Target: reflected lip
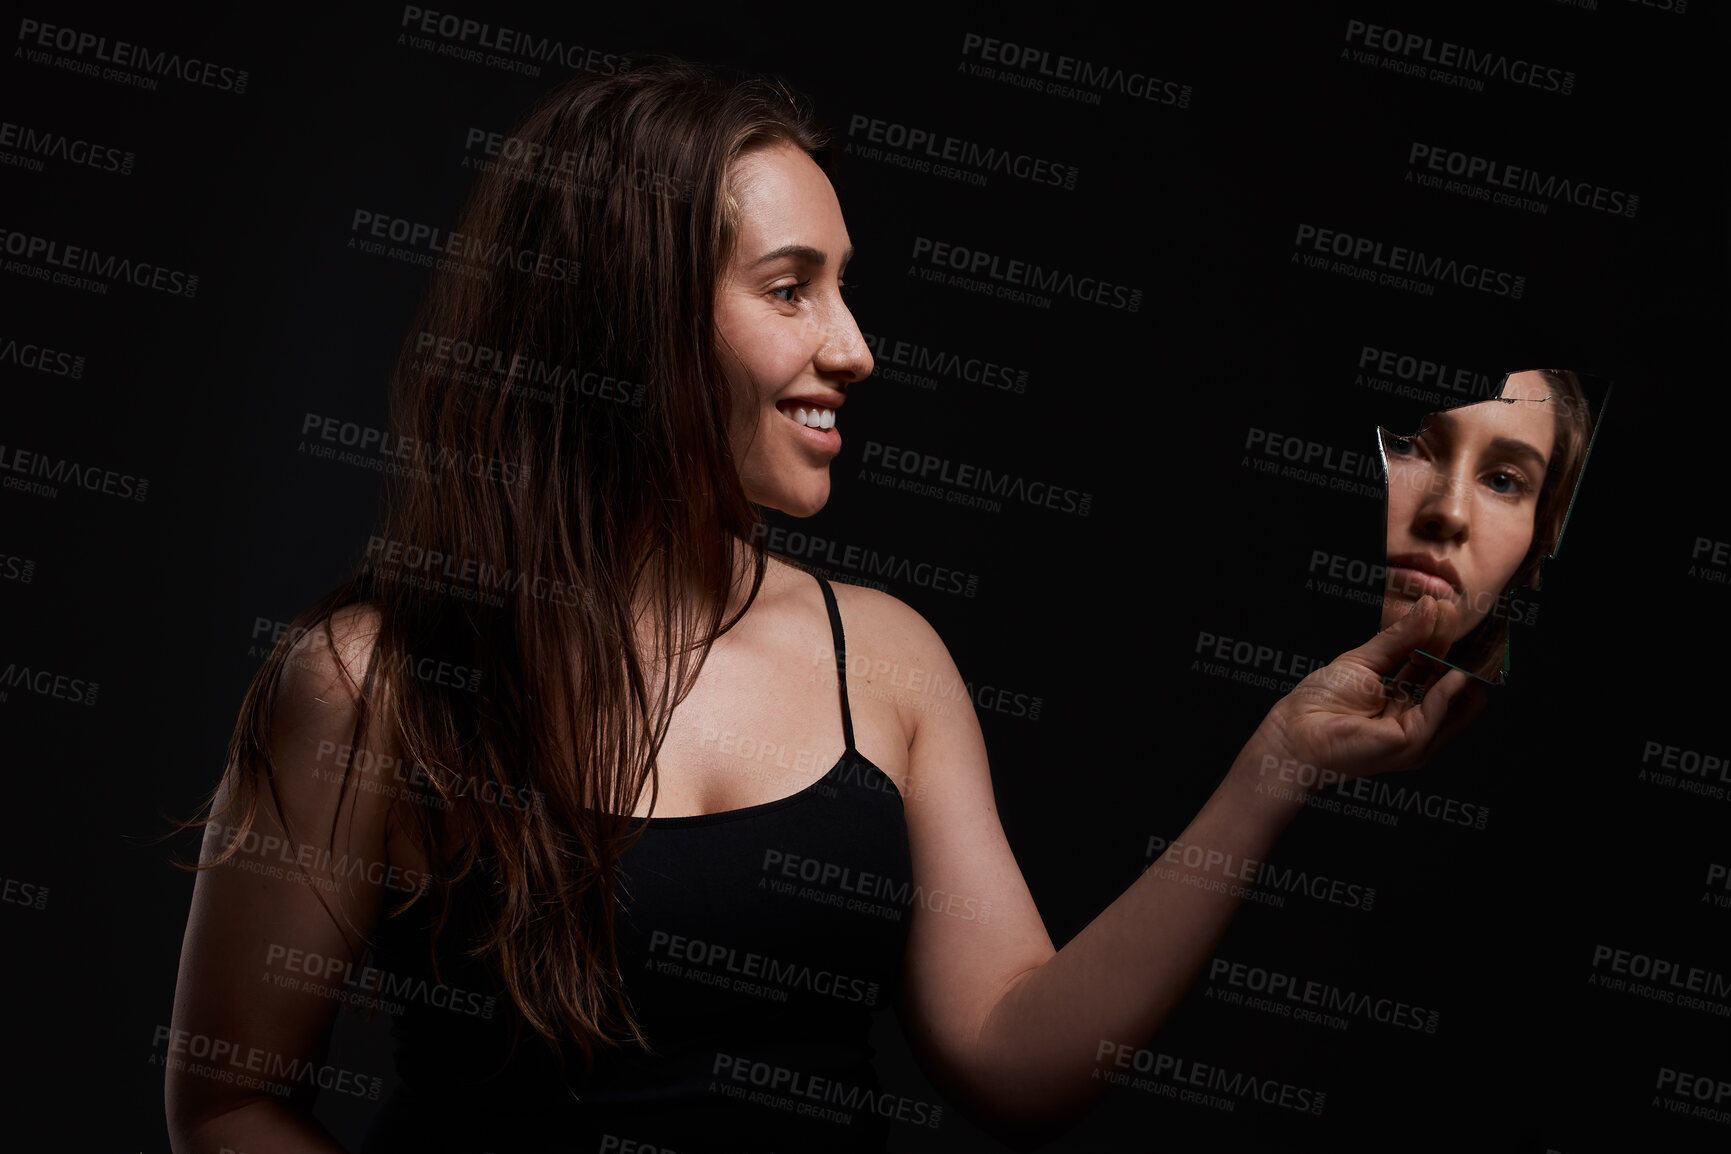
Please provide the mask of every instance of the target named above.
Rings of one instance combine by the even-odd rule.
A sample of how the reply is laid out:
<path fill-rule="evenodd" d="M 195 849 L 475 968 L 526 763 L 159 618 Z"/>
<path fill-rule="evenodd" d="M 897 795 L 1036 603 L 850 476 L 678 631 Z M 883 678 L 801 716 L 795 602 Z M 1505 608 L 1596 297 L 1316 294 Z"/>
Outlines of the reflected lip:
<path fill-rule="evenodd" d="M 1457 571 L 1448 560 L 1423 554 L 1403 554 L 1389 557 L 1387 563 L 1390 568 L 1405 568 L 1433 576 L 1447 582 L 1457 596 L 1463 593 L 1464 589 Z"/>

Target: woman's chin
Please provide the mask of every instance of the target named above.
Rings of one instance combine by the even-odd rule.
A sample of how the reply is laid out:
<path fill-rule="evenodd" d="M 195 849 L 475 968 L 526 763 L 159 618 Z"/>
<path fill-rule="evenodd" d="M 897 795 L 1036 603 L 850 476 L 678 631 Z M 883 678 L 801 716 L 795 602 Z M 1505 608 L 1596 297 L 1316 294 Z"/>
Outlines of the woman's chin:
<path fill-rule="evenodd" d="M 817 515 L 826 505 L 830 494 L 826 476 L 825 483 L 820 487 L 813 487 L 799 491 L 782 491 L 752 496 L 753 503 L 772 509 L 797 518 L 807 518 Z"/>

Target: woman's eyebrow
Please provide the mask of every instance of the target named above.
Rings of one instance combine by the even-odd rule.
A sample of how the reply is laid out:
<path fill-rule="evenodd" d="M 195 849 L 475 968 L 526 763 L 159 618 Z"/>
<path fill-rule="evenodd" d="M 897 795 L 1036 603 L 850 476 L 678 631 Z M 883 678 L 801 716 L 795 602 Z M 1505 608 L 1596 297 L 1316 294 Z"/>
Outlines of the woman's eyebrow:
<path fill-rule="evenodd" d="M 797 244 L 788 244 L 773 250 L 753 262 L 754 267 L 781 259 L 791 257 L 812 265 L 822 266 L 827 263 L 827 254 L 821 250 L 807 245 Z M 852 258 L 854 250 L 850 248 L 841 255 L 841 266 L 845 267 Z"/>
<path fill-rule="evenodd" d="M 1491 441 L 1489 447 L 1494 453 L 1529 459 L 1536 469 L 1543 471 L 1548 465 L 1547 458 L 1528 442 L 1509 437 L 1498 437 Z"/>

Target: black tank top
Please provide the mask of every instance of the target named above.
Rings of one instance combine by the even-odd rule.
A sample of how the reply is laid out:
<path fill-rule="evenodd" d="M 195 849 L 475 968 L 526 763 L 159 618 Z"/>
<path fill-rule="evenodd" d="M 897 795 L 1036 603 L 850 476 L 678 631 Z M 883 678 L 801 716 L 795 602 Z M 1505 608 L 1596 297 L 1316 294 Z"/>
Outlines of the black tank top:
<path fill-rule="evenodd" d="M 484 1151 L 499 1154 L 657 1149 L 673 1154 L 707 1151 L 882 1151 L 892 1117 L 914 1125 L 936 1125 L 935 1107 L 883 1092 L 873 1072 L 868 1036 L 874 1012 L 890 1005 L 901 976 L 914 896 L 907 829 L 897 785 L 856 750 L 847 697 L 844 635 L 833 590 L 819 577 L 834 638 L 845 749 L 828 774 L 796 794 L 759 805 L 697 816 L 636 819 L 649 827 L 622 858 L 616 943 L 630 1001 L 656 1054 L 602 1048 L 587 1075 L 573 1046 L 564 1073 L 545 1042 L 524 1025 L 513 1052 L 510 1038 L 521 1016 L 487 969 L 440 944 L 441 986 L 432 979 L 426 917 L 385 919 L 374 936 L 377 996 L 402 1006 L 392 1025 L 400 1083 L 385 1102 L 364 1146 L 366 1152 Z"/>

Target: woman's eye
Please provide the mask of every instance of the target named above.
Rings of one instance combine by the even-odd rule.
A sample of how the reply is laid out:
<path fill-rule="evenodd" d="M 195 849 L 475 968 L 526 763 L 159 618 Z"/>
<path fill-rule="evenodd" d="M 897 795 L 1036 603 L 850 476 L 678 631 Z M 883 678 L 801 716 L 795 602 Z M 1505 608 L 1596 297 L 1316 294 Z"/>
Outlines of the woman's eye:
<path fill-rule="evenodd" d="M 808 287 L 812 283 L 808 280 L 772 289 L 770 294 L 787 303 L 794 303 L 794 294 Z M 784 292 L 788 296 L 781 296 Z"/>
<path fill-rule="evenodd" d="M 1527 492 L 1529 487 L 1524 477 L 1518 473 L 1504 470 L 1490 474 L 1486 481 L 1494 491 L 1500 495 L 1517 496 Z"/>
<path fill-rule="evenodd" d="M 1407 457 L 1416 451 L 1416 443 L 1414 438 L 1390 436 L 1387 440 L 1388 448 L 1391 453 Z"/>

